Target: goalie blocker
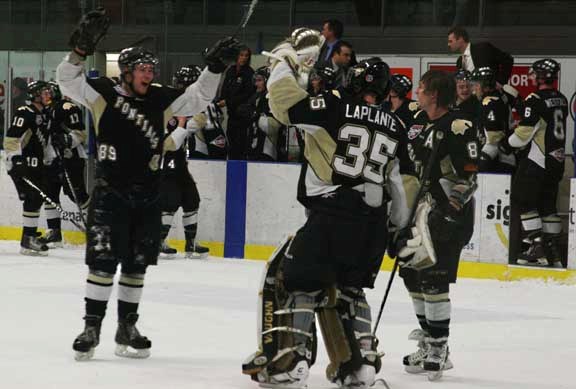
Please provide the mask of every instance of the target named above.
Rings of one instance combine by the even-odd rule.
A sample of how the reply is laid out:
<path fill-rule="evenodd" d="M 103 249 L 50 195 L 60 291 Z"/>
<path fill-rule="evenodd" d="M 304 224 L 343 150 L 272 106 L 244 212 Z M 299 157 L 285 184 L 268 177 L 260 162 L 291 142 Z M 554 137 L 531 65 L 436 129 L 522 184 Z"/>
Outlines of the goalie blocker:
<path fill-rule="evenodd" d="M 242 366 L 243 373 L 249 375 L 262 386 L 300 387 L 304 387 L 308 376 L 309 367 L 315 363 L 317 351 L 317 339 L 315 321 L 316 314 L 331 363 L 326 370 L 327 379 L 341 386 L 366 381 L 366 374 L 373 382 L 373 377 L 381 368 L 380 356 L 376 351 L 377 340 L 371 333 L 371 319 L 370 308 L 361 288 L 345 287 L 340 290 L 334 287 L 319 291 L 307 292 L 289 292 L 284 288 L 284 261 L 292 256 L 289 252 L 293 238 L 288 238 L 274 252 L 264 271 L 259 294 L 258 317 L 258 351 L 249 356 Z"/>

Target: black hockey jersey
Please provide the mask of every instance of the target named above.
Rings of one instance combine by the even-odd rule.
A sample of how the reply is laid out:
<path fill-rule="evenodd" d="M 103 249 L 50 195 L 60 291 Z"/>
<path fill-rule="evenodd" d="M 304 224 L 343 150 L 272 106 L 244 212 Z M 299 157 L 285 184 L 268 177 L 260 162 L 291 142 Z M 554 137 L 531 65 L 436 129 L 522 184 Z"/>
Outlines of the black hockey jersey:
<path fill-rule="evenodd" d="M 12 157 L 16 156 L 20 156 L 24 157 L 29 168 L 34 169 L 42 169 L 45 151 L 48 144 L 49 137 L 47 127 L 46 110 L 39 111 L 32 103 L 18 108 L 13 116 L 11 124 L 6 132 L 4 143 L 4 147 L 8 171 L 11 169 Z"/>
<path fill-rule="evenodd" d="M 91 110 L 95 124 L 97 152 L 97 177 L 118 188 L 128 188 L 134 185 L 140 185 L 156 189 L 159 181 L 159 170 L 164 149 L 163 144 L 164 133 L 168 120 L 174 116 L 192 116 L 204 110 L 215 96 L 220 76 L 204 70 L 197 82 L 191 85 L 184 91 L 155 84 L 150 85 L 146 96 L 130 96 L 116 83 L 109 78 L 86 79 L 82 72 L 83 64 L 78 56 L 71 52 L 57 68 L 57 79 L 63 94 L 83 104 Z M 175 138 L 171 136 L 165 144 L 171 149 L 178 149 L 181 144 L 175 144 Z"/>
<path fill-rule="evenodd" d="M 479 145 L 475 130 L 471 121 L 464 118 L 457 112 L 450 111 L 436 120 L 430 120 L 424 111 L 419 111 L 414 118 L 414 122 L 408 132 L 410 137 L 409 154 L 415 164 L 416 169 L 421 179 L 426 167 L 429 163 L 433 147 L 438 147 L 436 156 L 431 167 L 429 179 L 429 191 L 434 199 L 441 204 L 445 204 L 452 188 L 457 182 L 467 181 L 474 185 L 475 180 L 478 169 Z"/>
<path fill-rule="evenodd" d="M 64 132 L 72 136 L 72 145 L 70 149 L 63 150 L 63 157 L 68 159 L 73 158 L 86 158 L 87 156 L 84 146 L 87 140 L 87 132 L 85 129 L 81 109 L 73 103 L 65 99 L 63 99 L 54 103 L 49 109 L 49 122 L 48 129 L 51 136 L 58 132 Z"/>
<path fill-rule="evenodd" d="M 544 89 L 530 94 L 526 99 L 523 115 L 518 126 L 510 137 L 509 142 L 512 147 L 523 147 L 529 144 L 528 158 L 546 170 L 550 174 L 560 178 L 564 172 L 566 125 L 566 120 L 568 113 L 568 102 L 566 98 L 561 92 L 551 89 Z"/>
<path fill-rule="evenodd" d="M 417 102 L 409 99 L 405 99 L 399 108 L 393 111 L 401 120 L 405 128 L 409 128 L 412 120 L 415 114 L 419 110 L 419 106 Z"/>

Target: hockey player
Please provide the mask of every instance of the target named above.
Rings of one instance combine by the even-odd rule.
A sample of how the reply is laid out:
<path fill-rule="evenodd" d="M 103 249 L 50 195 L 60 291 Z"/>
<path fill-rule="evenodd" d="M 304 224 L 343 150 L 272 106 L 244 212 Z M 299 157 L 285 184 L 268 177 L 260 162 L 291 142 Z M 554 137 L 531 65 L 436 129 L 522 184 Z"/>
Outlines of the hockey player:
<path fill-rule="evenodd" d="M 89 199 L 84 178 L 85 172 L 85 160 L 87 156 L 84 146 L 87 137 L 82 118 L 82 111 L 74 103 L 63 97 L 57 82 L 49 82 L 52 94 L 52 100 L 48 110 L 49 122 L 48 128 L 50 139 L 49 151 L 50 156 L 45 159 L 44 184 L 48 197 L 59 205 L 60 192 L 62 188 L 71 201 L 77 203 L 78 209 L 86 215 Z M 54 205 L 45 202 L 44 206 L 48 229 L 45 235 L 39 239 L 49 247 L 62 247 L 61 215 Z"/>
<path fill-rule="evenodd" d="M 520 161 L 512 183 L 511 200 L 519 204 L 522 225 L 523 239 L 527 244 L 527 249 L 519 255 L 516 262 L 521 265 L 561 267 L 561 257 L 558 247 L 558 240 L 561 229 L 561 221 L 557 214 L 556 203 L 559 183 L 564 173 L 566 122 L 568 111 L 568 100 L 555 86 L 560 68 L 559 62 L 549 58 L 539 60 L 533 63 L 530 70 L 530 77 L 537 90 L 526 98 L 524 111 L 519 124 L 512 135 L 500 142 L 500 149 L 505 152 L 511 152 L 512 148 L 529 148 L 528 155 Z"/>
<path fill-rule="evenodd" d="M 270 55 L 274 58 L 268 86 L 272 113 L 285 125 L 296 125 L 305 131 L 305 160 L 298 185 L 298 199 L 309 211 L 308 220 L 291 241 L 281 246 L 269 261 L 261 293 L 260 349 L 245 361 L 243 371 L 264 387 L 305 388 L 310 366 L 315 362 L 314 313 L 318 312 L 318 318 L 330 359 L 326 373 L 329 380 L 344 388 L 368 388 L 373 384 L 380 367 L 380 356 L 376 349 L 377 341 L 371 332 L 371 312 L 362 288 L 372 288 L 385 250 L 387 213 L 385 187 L 387 183 L 394 202 L 391 218 L 400 226 L 408 222 L 408 205 L 418 186 L 407 153 L 405 132 L 399 120 L 388 111 L 382 110 L 379 105 L 388 93 L 389 67 L 378 58 L 372 58 L 354 67 L 350 95 L 332 93 L 311 97 L 305 92 L 307 67 L 314 62 L 322 41 L 318 32 L 303 28 L 294 31 L 288 40 L 276 47 Z M 379 106 L 365 103 L 368 99 Z"/>
<path fill-rule="evenodd" d="M 176 254 L 176 250 L 168 245 L 166 241 L 176 212 L 181 206 L 183 212 L 182 216 L 185 238 L 185 258 L 202 259 L 208 257 L 209 249 L 198 244 L 196 240 L 199 204 L 200 198 L 197 187 L 188 169 L 187 156 L 188 145 L 185 141 L 179 149 L 165 153 L 162 170 L 163 178 L 161 187 L 162 209 L 161 252 L 165 257 L 170 257 Z M 201 74 L 201 70 L 196 65 L 189 65 L 181 68 L 174 74 L 173 84 L 176 89 L 183 90 L 197 81 Z M 188 120 L 184 117 L 172 117 L 168 123 L 167 128 L 167 135 L 171 134 L 177 127 L 186 128 L 186 121 L 194 121 L 194 117 Z"/>
<path fill-rule="evenodd" d="M 419 172 L 424 195 L 417 209 L 415 227 L 404 229 L 393 246 L 396 250 L 391 256 L 397 255 L 401 267 L 400 274 L 411 297 L 416 315 L 421 328 L 412 332 L 409 339 L 418 340 L 418 350 L 402 359 L 406 370 L 411 373 L 427 372 L 429 380 L 436 380 L 442 375 L 442 371 L 453 367 L 449 359 L 448 344 L 451 305 L 448 286 L 456 281 L 458 265 L 462 249 L 472 236 L 474 221 L 474 205 L 472 197 L 476 187 L 477 162 L 479 155 L 479 147 L 475 131 L 470 120 L 461 119 L 458 112 L 450 111 L 456 93 L 454 75 L 441 71 L 431 70 L 422 75 L 417 92 L 421 111 L 417 113 L 409 133 L 415 135 L 408 150 Z"/>
<path fill-rule="evenodd" d="M 408 98 L 407 95 L 412 89 L 413 85 L 411 79 L 407 76 L 400 74 L 395 74 L 391 76 L 390 83 L 391 85 L 389 94 L 387 99 L 390 104 L 391 110 L 393 112 L 397 115 L 404 124 L 405 128 L 409 128 L 412 119 L 419 108 L 417 102 Z"/>
<path fill-rule="evenodd" d="M 160 169 L 163 151 L 178 149 L 189 133 L 184 129 L 178 128 L 162 143 L 167 120 L 174 116 L 192 116 L 202 111 L 214 99 L 221 74 L 226 67 L 223 58 L 235 58 L 237 42 L 230 38 L 223 39 L 205 53 L 205 60 L 208 66 L 195 83 L 184 90 L 178 90 L 152 83 L 157 71 L 158 60 L 154 54 L 140 46 L 122 50 L 118 60 L 121 76 L 121 85 L 107 78 L 87 79 L 83 73 L 86 56 L 93 54 L 97 44 L 107 31 L 109 19 L 102 8 L 85 14 L 68 43 L 73 49 L 57 67 L 57 80 L 62 93 L 90 109 L 95 123 L 97 158 L 94 188 L 88 214 L 86 261 L 89 268 L 85 301 L 85 329 L 73 342 L 77 361 L 91 358 L 99 341 L 100 329 L 112 289 L 114 276 L 119 262 L 121 267 L 118 290 L 118 328 L 116 334 L 116 355 L 143 358 L 150 356 L 151 341 L 137 331 L 138 310 L 147 266 L 156 264 L 160 245 L 161 209 L 159 199 Z"/>
<path fill-rule="evenodd" d="M 253 160 L 273 162 L 278 160 L 278 151 L 279 139 L 285 128 L 282 124 L 275 119 L 271 113 L 268 101 L 266 83 L 269 77 L 269 69 L 266 65 L 255 70 L 254 81 L 256 92 L 245 106 L 241 106 L 246 111 L 245 115 L 250 116 L 252 121 L 249 130 L 249 138 L 250 144 L 248 148 L 248 159 Z"/>
<path fill-rule="evenodd" d="M 309 79 L 310 79 L 310 84 L 308 88 L 308 93 L 312 96 L 316 96 L 328 90 L 334 89 L 334 83 L 336 75 L 335 71 L 331 67 L 325 66 L 319 66 L 321 67 L 316 67 L 311 71 Z"/>
<path fill-rule="evenodd" d="M 513 152 L 505 153 L 499 150 L 499 144 L 501 140 L 510 135 L 509 122 L 510 115 L 509 106 L 503 97 L 502 92 L 496 89 L 496 74 L 491 68 L 487 67 L 476 68 L 472 73 L 471 78 L 473 92 L 477 100 L 481 102 L 480 109 L 480 116 L 478 121 L 479 131 L 484 134 L 485 143 L 482 147 L 480 155 L 479 168 L 479 172 L 496 173 L 506 173 L 511 174 L 515 170 L 516 162 L 515 156 Z"/>
<path fill-rule="evenodd" d="M 471 84 L 471 73 L 466 70 L 460 69 L 453 74 L 456 82 L 456 92 L 457 96 L 455 105 L 453 109 L 467 116 L 472 121 L 476 122 L 480 112 L 480 102 L 473 96 Z"/>
<path fill-rule="evenodd" d="M 42 184 L 44 152 L 48 143 L 48 136 L 46 114 L 45 108 L 50 104 L 51 94 L 49 85 L 43 81 L 34 81 L 28 84 L 28 93 L 29 103 L 18 108 L 14 114 L 4 140 L 4 146 L 7 171 L 14 183 L 20 199 L 23 203 L 23 228 L 20 246 L 20 254 L 46 256 L 49 248 L 37 239 L 38 220 L 42 203 L 42 198 L 37 190 L 26 182 L 27 179 L 34 185 L 40 188 Z"/>

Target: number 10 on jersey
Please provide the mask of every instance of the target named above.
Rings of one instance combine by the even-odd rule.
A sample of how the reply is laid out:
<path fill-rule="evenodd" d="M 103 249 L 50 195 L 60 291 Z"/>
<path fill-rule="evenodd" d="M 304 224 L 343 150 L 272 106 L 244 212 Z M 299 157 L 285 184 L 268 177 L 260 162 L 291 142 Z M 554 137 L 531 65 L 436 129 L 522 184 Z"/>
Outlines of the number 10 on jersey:
<path fill-rule="evenodd" d="M 395 157 L 398 142 L 381 132 L 376 131 L 372 134 L 366 127 L 348 124 L 340 128 L 338 135 L 338 140 L 348 142 L 347 148 L 344 156 L 334 155 L 333 168 L 340 174 L 354 178 L 363 177 L 368 181 L 381 185 L 384 181 L 384 169 L 389 159 Z"/>

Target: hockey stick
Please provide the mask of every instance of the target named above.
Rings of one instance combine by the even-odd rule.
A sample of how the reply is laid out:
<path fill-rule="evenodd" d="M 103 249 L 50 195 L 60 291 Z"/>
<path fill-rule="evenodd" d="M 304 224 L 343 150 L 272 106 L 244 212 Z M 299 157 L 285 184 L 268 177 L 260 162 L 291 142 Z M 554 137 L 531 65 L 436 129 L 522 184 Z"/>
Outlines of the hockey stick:
<path fill-rule="evenodd" d="M 412 224 L 420 200 L 428 191 L 431 185 L 430 178 L 432 167 L 435 161 L 436 157 L 441 141 L 444 137 L 444 133 L 440 129 L 435 135 L 437 141 L 433 143 L 433 147 L 421 180 L 422 184 L 415 198 L 410 210 L 408 226 Z M 393 281 L 399 265 L 398 257 L 394 257 L 394 262 L 387 286 L 373 330 L 372 335 L 375 336 L 383 311 L 385 305 L 389 295 Z M 398 231 L 394 234 L 398 235 Z"/>
<path fill-rule="evenodd" d="M 78 197 L 75 190 L 73 186 L 67 170 L 66 167 L 64 158 L 56 147 L 54 147 L 55 152 L 58 157 L 61 160 L 63 173 L 69 188 L 72 194 L 73 199 L 80 213 L 80 215 L 82 222 L 84 226 L 87 226 L 87 222 L 84 216 L 84 214 L 81 206 L 79 202 Z"/>
<path fill-rule="evenodd" d="M 37 191 L 44 200 L 45 201 L 56 209 L 62 214 L 64 212 L 60 205 L 55 202 L 42 191 L 42 190 L 26 177 L 22 177 L 22 180 L 32 188 Z M 81 225 L 73 219 L 71 217 L 70 222 L 83 232 L 85 232 L 85 227 Z"/>
<path fill-rule="evenodd" d="M 243 16 L 235 32 L 231 37 L 236 38 L 240 31 L 245 28 L 253 13 L 257 4 L 258 4 L 258 0 L 252 0 L 247 10 Z"/>

